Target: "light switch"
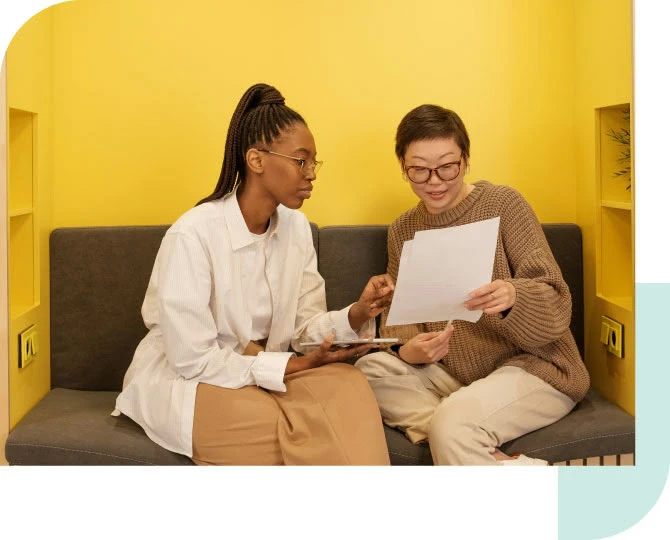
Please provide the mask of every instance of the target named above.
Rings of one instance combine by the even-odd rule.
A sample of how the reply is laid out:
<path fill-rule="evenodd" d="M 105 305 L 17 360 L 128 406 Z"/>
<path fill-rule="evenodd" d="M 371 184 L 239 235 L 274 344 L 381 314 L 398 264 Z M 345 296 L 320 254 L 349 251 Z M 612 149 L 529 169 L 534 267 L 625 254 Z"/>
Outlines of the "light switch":
<path fill-rule="evenodd" d="M 623 358 L 624 354 L 623 339 L 624 341 L 623 330 L 623 325 L 619 322 L 605 316 L 601 316 L 601 329 L 600 340 L 607 348 L 608 352 L 619 358 Z"/>
<path fill-rule="evenodd" d="M 24 368 L 32 362 L 36 358 L 38 351 L 38 341 L 37 326 L 33 325 L 28 328 L 19 334 L 19 343 L 18 360 L 19 368 Z"/>
<path fill-rule="evenodd" d="M 609 325 L 604 319 L 601 323 L 600 341 L 603 345 L 607 346 L 609 343 L 610 329 Z"/>

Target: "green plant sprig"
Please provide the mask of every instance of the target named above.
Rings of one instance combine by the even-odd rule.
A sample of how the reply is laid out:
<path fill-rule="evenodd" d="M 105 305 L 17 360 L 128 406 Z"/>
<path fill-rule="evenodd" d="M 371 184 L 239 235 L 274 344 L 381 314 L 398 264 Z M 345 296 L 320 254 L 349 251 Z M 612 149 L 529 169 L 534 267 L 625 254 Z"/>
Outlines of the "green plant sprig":
<path fill-rule="evenodd" d="M 616 130 L 612 128 L 610 128 L 606 135 L 610 138 L 617 144 L 623 146 L 623 149 L 621 150 L 617 161 L 622 167 L 613 173 L 613 177 L 623 177 L 628 179 L 628 183 L 626 190 L 631 190 L 631 136 L 629 128 L 621 128 Z M 630 109 L 626 108 L 623 112 L 623 116 L 624 120 L 630 120 Z"/>

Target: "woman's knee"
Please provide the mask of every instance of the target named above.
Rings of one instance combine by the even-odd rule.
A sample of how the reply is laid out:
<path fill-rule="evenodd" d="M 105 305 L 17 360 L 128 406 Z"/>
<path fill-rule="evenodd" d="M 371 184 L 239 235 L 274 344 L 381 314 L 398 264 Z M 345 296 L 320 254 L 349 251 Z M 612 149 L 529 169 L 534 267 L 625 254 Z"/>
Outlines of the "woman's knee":
<path fill-rule="evenodd" d="M 355 367 L 361 370 L 368 379 L 379 378 L 391 375 L 407 374 L 407 368 L 404 362 L 393 355 L 382 351 L 372 353 L 368 354 L 362 357 L 355 363 Z"/>
<path fill-rule="evenodd" d="M 350 364 L 341 362 L 327 364 L 317 369 L 323 374 L 331 375 L 339 381 L 348 382 L 349 384 L 364 383 L 367 385 L 367 380 L 361 370 Z"/>
<path fill-rule="evenodd" d="M 448 398 L 443 400 L 435 410 L 429 426 L 429 441 L 433 454 L 444 456 L 450 461 L 455 456 L 460 455 L 475 445 L 477 440 L 482 438 L 482 431 L 475 418 L 456 401 L 451 402 Z"/>

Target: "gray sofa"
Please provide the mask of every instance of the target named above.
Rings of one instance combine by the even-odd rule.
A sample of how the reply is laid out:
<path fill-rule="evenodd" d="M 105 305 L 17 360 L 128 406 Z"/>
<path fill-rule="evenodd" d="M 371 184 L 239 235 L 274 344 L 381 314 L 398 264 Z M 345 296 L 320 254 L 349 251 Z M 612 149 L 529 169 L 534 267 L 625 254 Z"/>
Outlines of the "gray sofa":
<path fill-rule="evenodd" d="M 124 416 L 109 416 L 135 348 L 146 332 L 139 312 L 155 257 L 167 226 L 57 228 L 50 236 L 51 326 L 51 391 L 11 430 L 4 451 L 10 465 L 112 464 L 129 465 L 191 465 L 190 459 L 163 449 L 151 441 L 139 426 Z M 563 420 L 504 444 L 503 450 L 509 453 L 521 452 L 553 463 L 590 457 L 634 453 L 634 418 L 590 389 L 585 399 Z M 370 275 L 386 272 L 386 226 L 348 226 L 319 228 L 313 225 L 313 236 L 318 255 L 319 269 L 325 280 L 329 310 L 340 308 L 354 302 Z M 583 325 L 582 249 L 580 228 L 571 224 L 551 224 L 542 226 L 573 296 L 573 316 L 571 328 L 582 353 L 584 340 Z M 385 427 L 392 464 L 432 464 L 427 445 L 412 445 L 401 432 Z"/>

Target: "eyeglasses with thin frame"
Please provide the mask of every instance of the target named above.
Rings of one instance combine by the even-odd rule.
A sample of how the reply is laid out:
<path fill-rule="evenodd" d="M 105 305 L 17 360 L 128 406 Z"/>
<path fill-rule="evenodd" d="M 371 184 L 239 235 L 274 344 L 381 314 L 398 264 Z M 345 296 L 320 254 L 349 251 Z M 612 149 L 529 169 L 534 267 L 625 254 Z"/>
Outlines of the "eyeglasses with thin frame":
<path fill-rule="evenodd" d="M 461 158 L 457 161 L 446 163 L 435 168 L 416 166 L 409 166 L 404 168 L 405 174 L 410 181 L 416 184 L 423 184 L 428 182 L 434 171 L 439 180 L 447 182 L 453 180 L 460 174 L 461 162 Z"/>
<path fill-rule="evenodd" d="M 309 164 L 306 159 L 279 153 L 266 149 L 261 149 L 259 148 L 256 150 L 270 154 L 279 156 L 291 159 L 295 161 L 299 164 L 300 169 L 303 174 L 307 174 L 310 169 L 316 174 L 323 164 L 323 161 L 312 160 Z M 305 164 L 307 166 L 305 169 Z"/>

